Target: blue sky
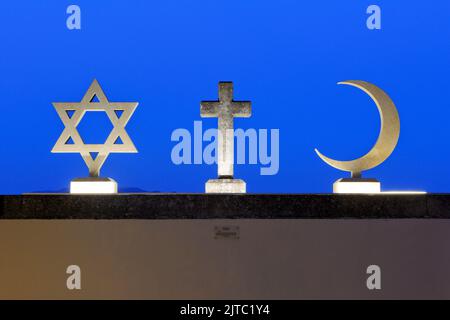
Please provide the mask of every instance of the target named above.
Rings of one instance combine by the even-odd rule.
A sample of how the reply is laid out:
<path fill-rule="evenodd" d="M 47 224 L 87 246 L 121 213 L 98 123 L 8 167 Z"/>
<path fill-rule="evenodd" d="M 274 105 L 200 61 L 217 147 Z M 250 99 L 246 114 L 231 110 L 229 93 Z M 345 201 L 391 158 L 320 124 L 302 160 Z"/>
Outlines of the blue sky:
<path fill-rule="evenodd" d="M 64 127 L 51 103 L 59 101 L 80 101 L 93 79 L 97 78 L 110 101 L 139 101 L 139 106 L 126 128 L 138 149 L 139 154 L 112 154 L 102 168 L 102 175 L 114 178 L 122 188 L 138 188 L 149 191 L 203 192 L 205 180 L 216 177 L 216 167 L 205 165 L 173 165 L 170 156 L 174 143 L 169 138 L 175 128 L 193 129 L 193 122 L 200 120 L 199 101 L 217 99 L 217 83 L 221 80 L 234 81 L 235 99 L 253 101 L 252 118 L 235 120 L 236 128 L 280 129 L 280 170 L 276 176 L 260 176 L 260 165 L 237 165 L 234 176 L 246 180 L 248 191 L 258 193 L 304 193 L 331 192 L 333 180 L 349 175 L 327 166 L 314 153 L 315 146 L 331 157 L 344 160 L 359 157 L 368 151 L 376 140 L 380 125 L 377 109 L 368 96 L 352 87 L 336 85 L 338 81 L 353 79 L 369 81 L 383 88 L 397 105 L 401 122 L 400 140 L 395 151 L 385 163 L 365 173 L 366 177 L 377 177 L 385 190 L 409 189 L 442 192 L 450 192 L 449 146 L 450 128 L 450 102 L 447 96 L 450 88 L 450 2 L 442 0 L 430 1 L 267 1 L 217 0 L 181 1 L 26 1 L 3 2 L 0 12 L 0 73 L 1 115 L 0 119 L 1 155 L 0 194 L 12 194 L 35 191 L 60 190 L 67 187 L 71 179 L 87 175 L 87 168 L 79 155 L 49 153 Z M 107 121 L 97 116 L 86 116 L 79 128 L 93 139 L 106 136 Z M 81 7 L 81 30 L 68 30 L 66 26 L 66 7 L 75 3 Z M 371 4 L 380 5 L 382 12 L 382 30 L 368 30 L 366 8 Z M 204 128 L 215 127 L 215 119 L 205 119 Z"/>

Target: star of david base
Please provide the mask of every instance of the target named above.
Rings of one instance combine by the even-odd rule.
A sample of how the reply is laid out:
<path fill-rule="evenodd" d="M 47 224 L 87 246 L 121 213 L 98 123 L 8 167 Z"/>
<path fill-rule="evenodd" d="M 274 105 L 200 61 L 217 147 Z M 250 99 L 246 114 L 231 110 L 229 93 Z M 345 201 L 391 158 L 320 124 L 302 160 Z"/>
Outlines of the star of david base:
<path fill-rule="evenodd" d="M 117 182 L 110 178 L 92 177 L 86 178 L 77 178 L 71 181 L 70 186 L 70 193 L 73 194 L 114 194 L 118 192 L 118 187 Z"/>
<path fill-rule="evenodd" d="M 206 182 L 205 187 L 205 192 L 208 193 L 246 193 L 246 184 L 243 180 L 237 179 L 211 179 Z"/>
<path fill-rule="evenodd" d="M 381 189 L 380 182 L 375 179 L 369 178 L 342 178 L 333 183 L 333 193 L 354 193 L 358 194 L 375 193 L 380 193 Z"/>

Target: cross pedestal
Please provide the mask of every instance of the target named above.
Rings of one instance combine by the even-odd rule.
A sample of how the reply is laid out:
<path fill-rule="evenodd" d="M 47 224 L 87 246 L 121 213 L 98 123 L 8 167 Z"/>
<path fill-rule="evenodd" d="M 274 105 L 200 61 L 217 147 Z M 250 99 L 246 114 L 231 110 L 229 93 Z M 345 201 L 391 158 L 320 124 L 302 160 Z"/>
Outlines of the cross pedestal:
<path fill-rule="evenodd" d="M 234 117 L 251 117 L 251 101 L 233 101 L 233 82 L 219 82 L 219 101 L 201 101 L 201 117 L 209 118 L 218 117 L 218 147 L 217 151 L 218 173 L 218 179 L 213 179 L 208 181 L 205 186 L 205 193 L 246 193 L 246 183 L 242 180 L 234 179 Z"/>
<path fill-rule="evenodd" d="M 231 179 L 222 178 L 220 179 L 211 179 L 206 182 L 205 187 L 205 192 L 208 193 L 246 193 L 246 184 L 244 180 L 238 179 L 231 178 Z"/>

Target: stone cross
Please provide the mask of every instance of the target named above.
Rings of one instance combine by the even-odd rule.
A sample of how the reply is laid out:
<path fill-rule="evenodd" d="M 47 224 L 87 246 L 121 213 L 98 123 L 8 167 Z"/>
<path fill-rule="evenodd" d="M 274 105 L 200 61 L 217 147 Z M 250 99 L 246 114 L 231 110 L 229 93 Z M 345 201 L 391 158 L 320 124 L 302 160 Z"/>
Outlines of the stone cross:
<path fill-rule="evenodd" d="M 219 101 L 201 101 L 201 117 L 207 118 L 218 117 L 218 150 L 217 157 L 218 163 L 218 173 L 219 179 L 232 179 L 234 174 L 233 170 L 234 156 L 234 117 L 243 117 L 247 118 L 251 116 L 251 101 L 233 101 L 233 82 L 219 82 Z"/>

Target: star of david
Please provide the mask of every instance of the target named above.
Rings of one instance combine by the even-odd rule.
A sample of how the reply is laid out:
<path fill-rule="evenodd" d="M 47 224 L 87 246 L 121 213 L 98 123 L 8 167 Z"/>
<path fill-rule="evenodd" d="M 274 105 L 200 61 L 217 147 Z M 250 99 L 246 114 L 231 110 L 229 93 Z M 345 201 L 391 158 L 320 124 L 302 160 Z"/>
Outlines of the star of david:
<path fill-rule="evenodd" d="M 137 150 L 125 130 L 125 127 L 135 110 L 138 104 L 137 102 L 109 102 L 98 82 L 94 80 L 85 94 L 81 102 L 57 102 L 53 104 L 65 127 L 52 150 L 53 153 L 80 153 L 88 168 L 90 177 L 98 177 L 102 166 L 106 160 L 110 153 L 136 153 Z M 104 144 L 85 144 L 77 129 L 78 125 L 87 111 L 105 112 L 113 125 L 113 128 L 106 140 Z"/>

